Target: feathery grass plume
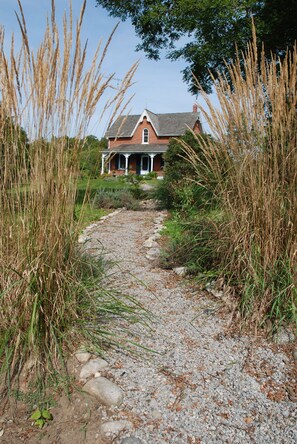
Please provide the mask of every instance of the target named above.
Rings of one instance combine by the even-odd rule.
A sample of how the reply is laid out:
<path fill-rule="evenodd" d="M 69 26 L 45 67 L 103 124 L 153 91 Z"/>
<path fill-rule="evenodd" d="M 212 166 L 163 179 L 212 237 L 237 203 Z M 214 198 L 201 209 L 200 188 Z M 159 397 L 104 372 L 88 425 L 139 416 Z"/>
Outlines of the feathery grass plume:
<path fill-rule="evenodd" d="M 74 30 L 71 4 L 68 16 L 64 15 L 62 33 L 58 28 L 55 16 L 55 4 L 52 0 L 52 14 L 47 24 L 43 39 L 37 51 L 31 49 L 21 2 L 18 0 L 20 12 L 17 16 L 22 38 L 22 47 L 17 53 L 12 36 L 10 53 L 6 54 L 4 42 L 4 28 L 0 29 L 0 261 L 0 363 L 6 388 L 20 372 L 25 362 L 29 359 L 34 363 L 35 374 L 56 369 L 65 344 L 71 345 L 70 333 L 73 337 L 72 342 L 82 333 L 97 340 L 98 348 L 111 333 L 98 325 L 98 317 L 107 312 L 98 302 L 99 296 L 94 289 L 100 280 L 87 260 L 82 258 L 77 246 L 78 225 L 74 218 L 74 208 L 79 167 L 79 154 L 89 123 L 97 108 L 98 102 L 104 100 L 104 93 L 112 87 L 113 75 L 106 79 L 102 71 L 102 65 L 110 40 L 104 48 L 100 42 L 90 65 L 86 65 L 87 47 L 81 45 L 81 31 L 86 2 L 82 4 L 81 14 Z M 124 103 L 124 96 L 131 83 L 137 65 L 133 65 L 127 74 L 120 88 L 103 108 L 114 107 L 118 110 Z M 118 312 L 132 311 L 131 302 L 120 301 Z M 72 136 L 76 141 L 69 145 L 67 136 Z M 104 305 L 109 298 L 104 290 Z M 87 326 L 92 325 L 93 336 Z"/>
<path fill-rule="evenodd" d="M 297 97 L 297 58 L 296 45 L 283 61 L 274 58 L 270 61 L 265 60 L 264 52 L 257 54 L 255 30 L 254 38 L 244 53 L 228 66 L 232 87 L 221 74 L 215 82 L 215 89 L 220 107 L 213 105 L 209 97 L 201 91 L 207 107 L 200 109 L 214 137 L 214 141 L 201 139 L 203 160 L 188 146 L 184 145 L 185 157 L 189 157 L 196 170 L 198 182 L 215 193 L 225 216 L 225 223 L 220 227 L 221 237 L 220 245 L 222 265 L 231 283 L 236 286 L 240 296 L 239 305 L 243 316 L 258 327 L 268 318 L 273 321 L 275 328 L 285 321 L 297 322 L 297 119 L 296 111 Z"/>

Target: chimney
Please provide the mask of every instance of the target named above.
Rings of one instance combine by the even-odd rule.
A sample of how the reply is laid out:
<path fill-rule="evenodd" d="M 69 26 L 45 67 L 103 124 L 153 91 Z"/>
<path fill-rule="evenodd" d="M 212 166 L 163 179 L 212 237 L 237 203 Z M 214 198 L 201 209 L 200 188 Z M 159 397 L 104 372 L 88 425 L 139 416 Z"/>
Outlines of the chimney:
<path fill-rule="evenodd" d="M 198 111 L 198 107 L 196 103 L 193 105 L 193 113 L 197 113 Z"/>

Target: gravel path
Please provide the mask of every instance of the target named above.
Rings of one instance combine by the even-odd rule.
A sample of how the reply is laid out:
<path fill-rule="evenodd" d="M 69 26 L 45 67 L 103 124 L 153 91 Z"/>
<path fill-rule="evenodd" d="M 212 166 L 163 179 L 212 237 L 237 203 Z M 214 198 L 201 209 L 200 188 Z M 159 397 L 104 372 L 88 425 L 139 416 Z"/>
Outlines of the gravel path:
<path fill-rule="evenodd" d="M 125 434 L 118 441 L 132 435 L 147 444 L 250 443 L 297 443 L 296 404 L 289 399 L 287 390 L 292 381 L 294 361 L 278 347 L 259 338 L 230 334 L 226 331 L 227 317 L 220 312 L 218 302 L 196 292 L 185 279 L 179 277 L 171 271 L 159 269 L 156 262 L 146 258 L 147 250 L 142 244 L 153 233 L 155 220 L 160 218 L 161 212 L 151 211 L 134 212 L 124 210 L 101 222 L 99 229 L 93 228 L 91 246 L 95 247 L 99 240 L 106 252 L 106 257 L 117 261 L 118 265 L 109 270 L 116 287 L 137 297 L 155 316 L 152 331 L 146 331 L 136 323 L 134 327 L 140 341 L 160 354 L 150 354 L 149 359 L 141 360 L 115 351 L 110 354 L 111 372 L 115 382 L 125 390 L 124 405 L 109 412 L 114 419 L 129 418 L 136 428 Z"/>

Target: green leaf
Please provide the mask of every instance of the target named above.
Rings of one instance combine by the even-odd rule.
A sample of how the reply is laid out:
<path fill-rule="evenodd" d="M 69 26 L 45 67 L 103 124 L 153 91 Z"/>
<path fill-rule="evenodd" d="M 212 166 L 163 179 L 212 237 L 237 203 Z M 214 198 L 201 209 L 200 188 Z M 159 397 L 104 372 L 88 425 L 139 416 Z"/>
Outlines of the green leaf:
<path fill-rule="evenodd" d="M 44 426 L 45 422 L 45 420 L 41 418 L 42 419 L 38 419 L 35 421 L 35 425 L 39 427 L 40 429 Z"/>
<path fill-rule="evenodd" d="M 52 420 L 53 418 L 52 414 L 47 410 L 45 409 L 43 410 L 42 411 L 42 418 L 43 418 L 47 420 Z"/>
<path fill-rule="evenodd" d="M 41 409 L 36 409 L 31 416 L 32 421 L 33 420 L 37 420 L 41 418 L 42 414 L 40 410 Z"/>

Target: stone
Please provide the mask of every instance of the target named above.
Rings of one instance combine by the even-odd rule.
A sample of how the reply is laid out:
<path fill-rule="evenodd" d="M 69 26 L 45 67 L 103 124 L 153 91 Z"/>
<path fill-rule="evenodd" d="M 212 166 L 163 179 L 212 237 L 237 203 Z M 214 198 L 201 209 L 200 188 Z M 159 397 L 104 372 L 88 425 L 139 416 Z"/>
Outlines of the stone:
<path fill-rule="evenodd" d="M 96 359 L 89 360 L 82 368 L 80 374 L 80 379 L 86 379 L 107 368 L 108 367 L 108 363 L 104 360 L 100 358 L 96 358 Z"/>
<path fill-rule="evenodd" d="M 159 411 L 155 409 L 155 410 L 152 411 L 151 416 L 154 420 L 161 419 L 162 417 L 161 411 L 160 413 Z"/>
<path fill-rule="evenodd" d="M 122 389 L 112 382 L 107 379 L 103 377 L 100 377 L 89 380 L 83 387 L 83 390 L 93 396 L 103 405 L 108 406 L 106 407 L 113 406 L 117 406 L 122 404 L 124 397 L 124 393 Z"/>
<path fill-rule="evenodd" d="M 294 361 L 296 361 L 297 363 L 297 348 L 295 348 L 292 353 Z"/>
<path fill-rule="evenodd" d="M 155 247 L 154 248 L 158 247 L 158 244 L 151 238 L 147 239 L 144 243 L 143 246 L 147 248 L 151 248 Z"/>
<path fill-rule="evenodd" d="M 157 240 L 161 238 L 161 234 L 159 232 L 156 232 L 154 235 L 153 233 L 152 240 Z"/>
<path fill-rule="evenodd" d="M 133 424 L 129 421 L 125 420 L 120 420 L 116 421 L 109 421 L 102 424 L 99 429 L 99 433 L 105 437 L 115 437 L 121 432 L 125 430 L 130 430 L 133 428 Z"/>
<path fill-rule="evenodd" d="M 143 440 L 142 442 L 139 438 L 132 436 L 124 438 L 121 442 L 121 444 L 143 444 Z"/>
<path fill-rule="evenodd" d="M 87 242 L 91 240 L 90 239 L 88 236 L 80 235 L 78 239 L 78 243 L 82 244 Z"/>
<path fill-rule="evenodd" d="M 149 250 L 146 255 L 146 258 L 150 260 L 154 260 L 158 258 L 160 254 L 160 249 L 158 248 L 153 248 L 149 249 Z"/>
<path fill-rule="evenodd" d="M 281 345 L 290 343 L 294 341 L 295 340 L 295 336 L 294 333 L 282 327 L 274 334 L 273 339 L 275 343 Z"/>
<path fill-rule="evenodd" d="M 187 271 L 186 267 L 175 267 L 174 269 L 173 267 L 173 271 L 179 276 L 180 276 L 184 277 L 187 273 Z"/>
<path fill-rule="evenodd" d="M 91 356 L 92 355 L 88 352 L 78 351 L 79 352 L 75 353 L 75 357 L 81 364 L 85 364 L 86 363 L 90 360 Z"/>

